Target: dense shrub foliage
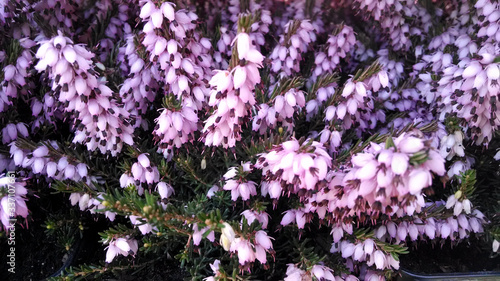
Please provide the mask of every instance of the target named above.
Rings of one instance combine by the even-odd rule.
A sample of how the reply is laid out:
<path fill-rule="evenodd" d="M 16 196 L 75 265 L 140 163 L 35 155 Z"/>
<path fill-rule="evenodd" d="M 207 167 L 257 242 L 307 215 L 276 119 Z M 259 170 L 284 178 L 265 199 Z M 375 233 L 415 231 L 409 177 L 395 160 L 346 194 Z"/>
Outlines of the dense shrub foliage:
<path fill-rule="evenodd" d="M 20 224 L 30 220 L 26 200 L 37 202 L 37 195 L 30 187 L 44 185 L 43 193 L 64 192 L 76 211 L 88 212 L 111 227 L 100 234 L 106 251 L 102 265 L 82 265 L 63 274 L 70 278 L 93 277 L 136 262 L 163 256 L 175 258 L 193 280 L 383 280 L 394 277 L 400 267 L 398 258 L 420 244 L 480 240 L 497 253 L 500 239 L 499 137 L 500 117 L 500 4 L 494 0 L 426 0 L 299 0 L 295 1 L 247 0 L 181 0 L 174 3 L 154 0 L 17 0 L 0 2 L 0 110 L 2 142 L 0 160 L 2 195 L 0 213 L 4 232 L 8 232 L 9 220 L 17 217 Z M 57 233 L 57 223 L 47 221 L 48 232 Z"/>

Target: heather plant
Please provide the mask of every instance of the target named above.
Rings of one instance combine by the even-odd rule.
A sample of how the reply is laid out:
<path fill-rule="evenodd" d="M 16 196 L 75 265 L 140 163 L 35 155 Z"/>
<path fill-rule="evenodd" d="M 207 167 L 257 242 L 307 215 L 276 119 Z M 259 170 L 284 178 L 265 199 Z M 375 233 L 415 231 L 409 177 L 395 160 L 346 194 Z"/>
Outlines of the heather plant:
<path fill-rule="evenodd" d="M 454 245 L 473 241 L 488 246 L 492 255 L 498 254 L 500 242 L 500 111 L 500 3 L 492 0 L 418 0 L 305 0 L 287 1 L 257 0 L 163 1 L 155 0 L 41 1 L 16 0 L 0 2 L 0 111 L 2 142 L 0 153 L 0 230 L 9 233 L 9 219 L 17 218 L 18 225 L 29 225 L 31 216 L 27 203 L 37 204 L 38 194 L 63 193 L 72 207 L 63 217 L 78 217 L 80 212 L 108 225 L 100 234 L 103 249 L 102 263 L 71 267 L 53 280 L 76 280 L 94 278 L 139 265 L 146 267 L 151 260 L 166 257 L 184 270 L 187 278 L 193 280 L 380 280 L 395 278 L 400 268 L 399 258 L 423 243 Z M 63 225 L 54 217 L 44 222 L 50 235 L 62 237 L 67 250 L 84 227 L 76 223 Z"/>

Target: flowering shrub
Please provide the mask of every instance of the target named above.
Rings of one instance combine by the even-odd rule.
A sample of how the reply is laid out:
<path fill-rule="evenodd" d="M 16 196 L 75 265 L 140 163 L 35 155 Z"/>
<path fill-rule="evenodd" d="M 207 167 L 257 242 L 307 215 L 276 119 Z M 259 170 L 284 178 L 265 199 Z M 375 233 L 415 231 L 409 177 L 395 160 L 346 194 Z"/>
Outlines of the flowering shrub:
<path fill-rule="evenodd" d="M 394 0 L 284 1 L 260 0 L 198 1 L 118 0 L 30 1 L 18 0 L 0 2 L 0 110 L 2 142 L 0 171 L 16 171 L 16 180 L 6 174 L 0 180 L 0 206 L 1 230 L 9 232 L 9 218 L 31 218 L 25 200 L 36 205 L 37 195 L 29 188 L 35 184 L 49 185 L 42 192 L 63 192 L 77 211 L 93 213 L 94 219 L 108 221 L 112 227 L 101 233 L 105 265 L 81 265 L 62 274 L 68 278 L 80 276 L 94 277 L 151 255 L 175 257 L 193 280 L 383 280 L 395 276 L 400 267 L 399 258 L 420 243 L 456 243 L 479 238 L 498 253 L 500 242 L 499 132 L 500 122 L 500 4 L 491 0 L 466 1 Z"/>

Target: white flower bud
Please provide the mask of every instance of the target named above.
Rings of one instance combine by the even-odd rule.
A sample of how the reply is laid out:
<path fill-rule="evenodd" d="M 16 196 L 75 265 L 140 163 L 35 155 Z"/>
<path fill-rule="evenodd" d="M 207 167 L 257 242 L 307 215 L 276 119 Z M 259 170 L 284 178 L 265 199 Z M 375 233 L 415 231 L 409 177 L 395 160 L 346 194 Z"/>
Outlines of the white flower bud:
<path fill-rule="evenodd" d="M 56 174 L 58 166 L 55 162 L 48 162 L 46 166 L 46 169 L 47 175 L 49 178 L 54 176 Z"/>
<path fill-rule="evenodd" d="M 79 163 L 76 167 L 78 171 L 78 173 L 82 178 L 87 176 L 88 171 L 87 166 L 87 165 L 83 163 Z"/>
<path fill-rule="evenodd" d="M 268 236 L 267 233 L 261 230 L 259 231 L 257 231 L 255 235 L 255 239 L 257 243 L 266 249 L 270 249 L 272 248 L 272 244 L 271 240 Z"/>
<path fill-rule="evenodd" d="M 32 169 L 33 173 L 37 174 L 41 173 L 45 165 L 45 162 L 43 158 L 35 158 L 34 163 L 33 161 Z"/>
<path fill-rule="evenodd" d="M 79 206 L 81 211 L 82 211 L 88 208 L 88 205 L 90 198 L 89 194 L 86 193 L 82 195 L 79 200 Z"/>
<path fill-rule="evenodd" d="M 81 195 L 80 193 L 71 193 L 70 198 L 71 205 L 73 206 L 77 204 L 79 202 Z"/>
<path fill-rule="evenodd" d="M 154 4 L 150 1 L 148 1 L 141 9 L 139 16 L 140 18 L 144 19 L 150 16 L 151 14 L 155 9 Z"/>
<path fill-rule="evenodd" d="M 238 56 L 240 60 L 245 58 L 250 48 L 250 39 L 248 34 L 246 33 L 240 33 L 236 36 L 235 40 L 237 40 L 237 46 Z"/>
<path fill-rule="evenodd" d="M 140 179 L 143 173 L 143 169 L 138 163 L 134 163 L 131 168 L 131 170 L 132 174 L 135 179 Z"/>
<path fill-rule="evenodd" d="M 342 257 L 345 258 L 351 257 L 354 253 L 355 249 L 355 245 L 349 242 L 343 241 L 341 244 L 341 249 Z"/>
<path fill-rule="evenodd" d="M 159 37 L 158 37 L 156 42 L 155 45 L 154 50 L 154 54 L 158 56 L 158 55 L 162 54 L 164 50 L 165 50 L 167 46 L 167 42 L 166 39 Z"/>
<path fill-rule="evenodd" d="M 10 81 L 15 75 L 17 71 L 16 67 L 12 65 L 7 65 L 4 69 L 4 80 L 6 81 Z"/>
<path fill-rule="evenodd" d="M 345 97 L 349 96 L 354 90 L 355 89 L 355 85 L 350 79 L 345 85 L 343 90 L 342 92 L 342 96 Z"/>
<path fill-rule="evenodd" d="M 64 58 L 71 64 L 75 62 L 76 60 L 77 55 L 75 51 L 74 51 L 72 46 L 66 46 L 65 48 L 64 46 L 63 52 Z"/>
<path fill-rule="evenodd" d="M 155 10 L 151 15 L 151 20 L 155 28 L 160 28 L 162 25 L 164 16 L 161 10 Z"/>
<path fill-rule="evenodd" d="M 39 147 L 33 151 L 33 156 L 36 157 L 40 158 L 41 157 L 46 157 L 44 156 L 48 155 L 49 149 L 45 146 L 41 146 Z"/>
<path fill-rule="evenodd" d="M 462 76 L 465 79 L 473 77 L 477 75 L 482 69 L 482 68 L 479 62 L 475 61 L 472 61 L 469 66 L 463 71 Z"/>
<path fill-rule="evenodd" d="M 138 155 L 138 161 L 142 167 L 147 168 L 150 166 L 150 162 L 149 158 L 148 158 L 146 153 L 145 153 Z"/>
<path fill-rule="evenodd" d="M 470 214 L 471 212 L 472 205 L 469 199 L 466 199 L 462 201 L 463 207 L 464 210 L 466 214 Z"/>
<path fill-rule="evenodd" d="M 173 187 L 168 184 L 164 182 L 160 182 L 157 184 L 157 188 L 160 195 L 162 199 L 164 199 L 170 197 L 174 192 Z"/>
<path fill-rule="evenodd" d="M 65 168 L 64 173 L 65 178 L 69 179 L 73 179 L 73 175 L 74 177 L 76 170 L 75 172 L 75 167 L 73 165 L 69 165 Z"/>
<path fill-rule="evenodd" d="M 167 46 L 167 52 L 170 54 L 176 54 L 177 52 L 178 42 L 176 40 L 172 39 L 168 41 Z"/>
<path fill-rule="evenodd" d="M 382 251 L 378 250 L 374 252 L 374 262 L 376 266 L 377 269 L 381 269 L 381 270 L 385 268 L 386 258 Z"/>
<path fill-rule="evenodd" d="M 220 243 L 224 249 L 224 250 L 229 251 L 231 246 L 232 240 L 230 240 L 223 232 L 220 237 Z"/>
<path fill-rule="evenodd" d="M 144 65 L 144 61 L 141 59 L 137 59 L 132 65 L 130 71 L 132 73 L 137 73 L 143 69 Z"/>
<path fill-rule="evenodd" d="M 124 238 L 117 238 L 116 241 L 115 245 L 121 250 L 128 253 L 130 249 L 130 245 L 128 244 L 126 239 Z"/>

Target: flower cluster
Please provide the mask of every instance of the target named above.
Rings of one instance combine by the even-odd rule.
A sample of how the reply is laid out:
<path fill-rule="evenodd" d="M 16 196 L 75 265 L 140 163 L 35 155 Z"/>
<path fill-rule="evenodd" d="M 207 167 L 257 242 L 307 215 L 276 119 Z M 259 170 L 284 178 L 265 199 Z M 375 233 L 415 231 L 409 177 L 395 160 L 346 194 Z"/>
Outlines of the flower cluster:
<path fill-rule="evenodd" d="M 249 209 L 250 210 L 245 210 L 242 214 L 243 216 L 246 220 L 249 226 L 250 225 L 255 221 L 257 221 L 262 225 L 262 229 L 266 229 L 269 222 L 269 214 L 265 212 L 260 212 L 255 210 Z"/>
<path fill-rule="evenodd" d="M 395 259 L 390 253 L 386 253 L 377 246 L 373 239 L 368 239 L 354 243 L 344 240 L 340 242 L 338 247 L 332 247 L 332 252 L 340 252 L 343 258 L 350 258 L 355 261 L 362 262 L 366 261 L 367 266 L 375 266 L 376 269 L 382 270 L 392 268 L 398 271 L 399 267 L 399 261 Z"/>
<path fill-rule="evenodd" d="M 131 170 L 123 174 L 120 178 L 120 186 L 124 188 L 132 184 L 136 186 L 138 190 L 139 195 L 142 195 L 144 191 L 142 184 L 151 185 L 160 181 L 160 175 L 157 166 L 152 166 L 147 154 L 143 153 L 137 157 L 137 162 L 131 165 Z M 168 187 L 166 192 L 168 195 Z"/>
<path fill-rule="evenodd" d="M 2 140 L 3 144 L 8 144 L 17 139 L 19 135 L 20 135 L 25 138 L 29 136 L 28 129 L 27 129 L 25 124 L 24 123 L 20 123 L 14 124 L 10 123 L 5 126 L 2 130 Z"/>
<path fill-rule="evenodd" d="M 186 106 L 176 110 L 176 109 L 171 110 L 166 108 L 162 109 L 159 117 L 154 120 L 157 124 L 154 131 L 155 139 L 159 141 L 161 148 L 166 149 L 174 147 L 180 148 L 185 143 L 193 139 L 193 133 L 198 130 L 198 117 L 195 111 L 191 108 Z"/>
<path fill-rule="evenodd" d="M 52 152 L 60 148 L 56 141 L 51 141 L 46 144 L 41 145 L 32 150 L 19 148 L 14 141 L 10 145 L 10 153 L 16 166 L 18 166 L 29 169 L 34 174 L 46 175 L 49 178 L 60 180 L 71 180 L 77 182 L 82 181 L 92 186 L 92 181 L 96 179 L 88 174 L 89 168 L 86 164 L 81 162 L 73 157 L 70 157 L 66 155 L 57 155 Z"/>
<path fill-rule="evenodd" d="M 335 213 L 335 220 L 339 220 L 343 216 L 351 216 L 355 215 L 361 218 L 377 217 L 382 214 L 402 216 L 407 215 L 412 215 L 416 212 L 420 212 L 424 205 L 423 189 L 432 186 L 432 173 L 442 176 L 445 172 L 444 165 L 444 160 L 434 148 L 427 147 L 425 140 L 410 134 L 402 134 L 396 138 L 389 138 L 385 146 L 373 143 L 363 152 L 353 156 L 351 160 L 352 168 L 347 168 L 342 172 L 335 172 L 329 184 L 329 192 L 321 192 L 316 195 L 315 202 L 328 206 L 328 211 Z"/>
<path fill-rule="evenodd" d="M 288 264 L 286 274 L 285 281 L 311 280 L 313 277 L 319 280 L 326 280 L 333 281 L 344 280 L 348 280 L 337 276 L 333 276 L 333 270 L 325 266 L 317 264 L 312 266 L 311 270 L 306 271 L 298 267 L 294 264 Z M 356 279 L 351 280 L 357 280 Z"/>
<path fill-rule="evenodd" d="M 221 145 L 225 148 L 234 147 L 237 141 L 241 140 L 241 127 L 250 114 L 249 110 L 255 103 L 255 99 L 253 91 L 256 84 L 260 83 L 261 79 L 258 68 L 262 66 L 263 56 L 252 43 L 248 34 L 241 31 L 233 41 L 236 47 L 238 64 L 230 71 L 218 71 L 212 78 L 209 83 L 213 88 L 210 93 L 209 105 L 215 107 L 213 114 L 205 121 L 205 125 L 202 131 L 204 142 L 206 146 L 217 146 Z"/>
<path fill-rule="evenodd" d="M 77 0 L 74 4 L 67 1 L 59 0 L 54 1 L 41 1 L 33 5 L 34 11 L 42 17 L 42 22 L 46 25 L 64 31 L 70 31 L 74 26 L 78 20 L 78 6 L 83 4 L 83 0 Z M 43 11 L 51 11 L 49 12 L 45 12 Z"/>
<path fill-rule="evenodd" d="M 237 253 L 239 264 L 243 266 L 247 266 L 257 260 L 262 264 L 266 264 L 267 260 L 267 253 L 272 251 L 273 245 L 271 239 L 264 230 L 260 230 L 251 234 L 251 238 L 237 235 L 232 227 L 228 223 L 224 223 L 221 232 L 220 243 L 225 250 L 233 253 Z"/>
<path fill-rule="evenodd" d="M 12 100 L 19 98 L 22 96 L 26 96 L 31 85 L 29 85 L 27 79 L 29 75 L 29 69 L 33 62 L 33 57 L 30 50 L 36 43 L 28 38 L 23 38 L 13 41 L 11 48 L 20 53 L 19 57 L 17 57 L 15 61 L 10 64 L 7 60 L 6 65 L 3 69 L 3 80 L 0 87 L 0 112 L 6 111 L 12 103 Z M 30 32 L 26 32 L 26 36 L 28 36 Z"/>
<path fill-rule="evenodd" d="M 119 93 L 122 100 L 123 106 L 131 115 L 131 123 L 135 128 L 140 126 L 147 127 L 147 122 L 141 118 L 147 111 L 148 105 L 155 99 L 155 92 L 158 88 L 158 84 L 153 77 L 159 77 L 158 69 L 145 67 L 147 63 L 138 54 L 134 41 L 135 37 L 131 35 L 127 36 L 125 45 L 120 48 L 120 55 L 124 57 L 120 59 L 125 63 L 122 63 L 122 67 L 126 67 L 123 72 L 132 76 L 126 79 L 120 89 Z"/>
<path fill-rule="evenodd" d="M 310 22 L 304 20 L 304 21 L 295 20 L 288 22 L 285 26 L 285 34 L 280 36 L 280 44 L 275 47 L 271 54 L 270 58 L 272 61 L 272 66 L 271 70 L 276 73 L 279 73 L 279 77 L 291 76 L 292 74 L 300 72 L 300 64 L 303 59 L 302 55 L 308 51 L 309 44 L 316 40 L 314 28 Z"/>
<path fill-rule="evenodd" d="M 245 201 L 250 199 L 250 196 L 254 196 L 257 195 L 256 188 L 256 183 L 252 181 L 246 181 L 245 174 L 252 171 L 251 163 L 243 163 L 239 168 L 235 167 L 230 168 L 224 175 L 223 177 L 225 181 L 226 181 L 222 189 L 231 191 L 231 197 L 233 201 L 237 201 L 238 197 L 240 197 Z"/>
<path fill-rule="evenodd" d="M 142 43 L 149 55 L 149 61 L 163 73 L 154 79 L 167 85 L 166 93 L 173 93 L 179 100 L 182 96 L 184 105 L 196 110 L 200 108 L 208 92 L 208 88 L 204 80 L 210 78 L 211 58 L 208 53 L 211 48 L 211 42 L 206 38 L 202 38 L 198 32 L 194 31 L 198 17 L 195 13 L 184 10 L 175 10 L 175 4 L 168 2 L 163 2 L 158 8 L 153 1 L 144 1 L 139 15 L 146 23 L 143 28 L 143 36 Z M 164 31 L 166 35 L 161 35 Z"/>
<path fill-rule="evenodd" d="M 137 255 L 137 270 L 159 253 L 188 270 L 182 272 L 200 280 L 212 268 L 213 274 L 205 280 L 245 279 L 290 280 L 383 280 L 399 269 L 399 257 L 425 243 L 453 245 L 483 236 L 494 252 L 499 251 L 500 232 L 498 212 L 500 177 L 499 95 L 500 63 L 500 4 L 490 0 L 465 1 L 363 0 L 297 0 L 289 1 L 253 0 L 162 1 L 158 0 L 35 0 L 0 3 L 0 133 L 0 174 L 15 170 L 24 183 L 0 176 L 0 228 L 7 232 L 14 217 L 32 221 L 27 206 L 33 211 L 54 193 L 69 197 L 47 230 L 48 236 L 106 225 L 110 228 L 99 233 L 107 249 L 105 266 L 85 265 L 64 273 L 66 279 L 84 275 L 96 279 L 98 274 L 130 270 L 126 263 Z"/>
<path fill-rule="evenodd" d="M 499 63 L 494 62 L 495 50 L 496 47 L 492 44 L 486 44 L 477 52 L 478 58 L 475 59 L 467 57 L 462 59 L 458 65 L 452 64 L 442 70 L 444 74 L 439 82 L 438 90 L 445 105 L 442 115 L 453 112 L 459 117 L 466 121 L 473 139 L 477 144 L 488 143 L 493 138 L 493 133 L 500 124 L 496 116 L 500 114 L 498 106 L 498 99 L 499 87 L 497 81 L 500 77 L 500 67 Z M 449 95 L 454 92 L 454 96 Z"/>
<path fill-rule="evenodd" d="M 294 88 L 292 88 L 282 95 L 278 95 L 270 102 L 273 106 L 270 106 L 266 103 L 260 104 L 259 109 L 256 116 L 254 117 L 252 125 L 252 130 L 257 131 L 262 134 L 271 128 L 276 128 L 279 121 L 283 127 L 284 127 L 291 131 L 294 127 L 293 118 L 305 105 L 305 97 L 303 92 Z"/>
<path fill-rule="evenodd" d="M 462 132 L 460 131 L 456 131 L 452 134 L 448 135 L 441 138 L 441 143 L 440 152 L 442 157 L 448 159 L 446 160 L 450 160 L 456 155 L 460 157 L 464 157 L 465 156 L 463 144 L 462 142 L 464 137 Z"/>
<path fill-rule="evenodd" d="M 9 228 L 12 226 L 15 221 L 16 217 L 20 216 L 27 219 L 28 213 L 28 209 L 25 201 L 27 200 L 26 196 L 28 191 L 25 187 L 27 183 L 23 182 L 16 181 L 16 178 L 12 175 L 6 174 L 8 175 L 3 174 L 0 178 L 0 218 L 2 225 L 0 225 L 4 231 L 9 232 Z"/>
<path fill-rule="evenodd" d="M 314 75 L 319 76 L 326 72 L 332 72 L 336 69 L 340 62 L 340 59 L 346 58 L 350 53 L 355 45 L 357 41 L 353 30 L 350 26 L 344 25 L 338 27 L 334 34 L 330 35 L 325 46 L 325 50 L 320 52 L 316 54 L 314 62 L 316 66 L 314 70 Z"/>
<path fill-rule="evenodd" d="M 195 21 L 199 18 L 195 13 L 184 10 L 175 10 L 175 4 L 168 2 L 164 2 L 158 8 L 153 1 L 144 1 L 139 15 L 146 23 L 143 29 L 143 38 L 142 43 L 149 55 L 149 60 L 153 67 L 151 72 L 158 83 L 166 86 L 167 93 L 171 93 L 181 101 L 181 107 L 170 106 L 162 111 L 161 115 L 156 120 L 155 135 L 163 150 L 171 150 L 174 146 L 178 148 L 189 140 L 193 139 L 193 133 L 198 130 L 198 119 L 197 112 L 205 104 L 209 89 L 206 81 L 211 77 L 212 59 L 208 54 L 211 47 L 210 41 L 206 38 L 202 38 L 200 34 L 194 30 L 196 26 Z M 144 63 L 140 61 L 137 70 L 143 67 Z"/>
<path fill-rule="evenodd" d="M 121 151 L 123 143 L 133 145 L 133 129 L 127 121 L 129 114 L 113 97 L 113 93 L 103 80 L 98 79 L 97 74 L 92 65 L 93 54 L 87 50 L 82 45 L 74 44 L 72 40 L 60 34 L 48 40 L 41 41 L 36 56 L 39 60 L 35 68 L 40 72 L 44 72 L 51 81 L 51 88 L 57 96 L 58 103 L 64 105 L 64 110 L 73 115 L 76 130 L 73 142 L 78 143 L 85 143 L 89 150 L 99 149 L 102 153 L 109 151 L 114 155 Z"/>
<path fill-rule="evenodd" d="M 389 84 L 388 76 L 386 72 L 382 70 L 375 75 L 370 77 L 366 82 L 355 79 L 355 77 L 349 78 L 344 85 L 341 96 L 335 105 L 329 105 L 325 110 L 325 121 L 342 120 L 342 125 L 344 129 L 349 129 L 356 123 L 358 123 L 357 130 L 365 130 L 368 128 L 374 128 L 376 125 L 378 120 L 385 121 L 385 115 L 374 110 L 374 105 L 373 92 L 377 92 L 382 87 L 387 87 Z"/>
<path fill-rule="evenodd" d="M 107 263 L 111 263 L 114 258 L 118 255 L 128 256 L 130 254 L 134 255 L 137 253 L 138 249 L 138 244 L 137 240 L 124 237 L 120 237 L 106 242 L 109 246 L 107 247 L 106 260 Z"/>
<path fill-rule="evenodd" d="M 230 247 L 230 252 L 237 252 L 240 265 L 244 265 L 247 263 L 251 263 L 257 260 L 262 264 L 265 264 L 267 261 L 266 253 L 272 249 L 272 241 L 263 230 L 255 232 L 255 236 L 253 244 L 248 240 L 241 237 L 235 238 Z"/>
<path fill-rule="evenodd" d="M 483 226 L 486 222 L 483 214 L 475 210 L 472 215 L 461 214 L 456 217 L 450 217 L 446 219 L 439 219 L 429 218 L 424 220 L 416 218 L 411 222 L 402 222 L 400 223 L 390 222 L 377 228 L 375 233 L 378 239 L 385 240 L 390 240 L 394 239 L 397 242 L 404 241 L 409 238 L 409 240 L 414 241 L 418 239 L 435 239 L 439 238 L 444 239 L 449 239 L 452 241 L 460 240 L 469 237 L 470 233 L 479 233 L 483 232 Z"/>
<path fill-rule="evenodd" d="M 332 165 L 332 159 L 325 150 L 322 144 L 318 142 L 310 140 L 306 142 L 300 142 L 297 140 L 291 140 L 274 147 L 270 152 L 260 155 L 255 167 L 262 169 L 262 174 L 267 185 L 262 187 L 262 191 L 263 195 L 269 194 L 273 198 L 279 198 L 283 192 L 288 195 L 302 191 L 318 191 L 323 181 L 325 181 L 328 170 Z"/>
<path fill-rule="evenodd" d="M 415 4 L 415 2 L 410 0 L 382 1 L 356 0 L 354 1 L 359 7 L 359 8 L 368 14 L 376 21 L 380 24 L 380 28 L 385 32 L 392 46 L 396 50 L 408 50 L 412 44 L 409 36 L 424 36 L 430 27 L 431 16 L 424 7 Z M 410 17 L 414 22 L 411 24 L 405 20 Z M 438 14 L 442 12 L 440 9 L 435 12 Z"/>
<path fill-rule="evenodd" d="M 109 22 L 104 31 L 104 38 L 100 39 L 97 43 L 98 50 L 97 53 L 101 61 L 107 61 L 112 50 L 119 45 L 114 43 L 119 39 L 123 38 L 132 33 L 132 28 L 128 22 L 131 16 L 132 16 L 131 9 L 128 3 L 121 1 L 116 4 L 108 0 L 96 4 L 92 19 L 96 24 L 99 22 L 108 21 Z M 84 36 L 92 36 L 92 31 L 88 30 Z M 112 16 L 108 15 L 112 14 Z"/>

